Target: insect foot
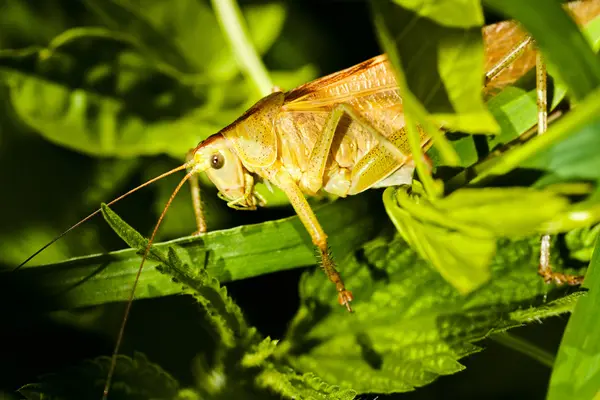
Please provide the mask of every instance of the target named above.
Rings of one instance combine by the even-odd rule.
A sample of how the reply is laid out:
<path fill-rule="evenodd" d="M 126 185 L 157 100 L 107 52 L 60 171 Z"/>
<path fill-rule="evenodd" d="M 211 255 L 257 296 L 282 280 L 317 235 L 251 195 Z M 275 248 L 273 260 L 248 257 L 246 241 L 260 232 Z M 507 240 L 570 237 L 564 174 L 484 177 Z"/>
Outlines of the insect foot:
<path fill-rule="evenodd" d="M 351 292 L 343 288 L 339 289 L 338 287 L 338 300 L 339 304 L 346 307 L 349 312 L 353 312 L 352 307 L 351 309 L 350 303 L 353 299 L 353 296 Z"/>
<path fill-rule="evenodd" d="M 549 284 L 553 282 L 558 285 L 562 285 L 567 284 L 573 286 L 582 284 L 585 276 L 573 275 L 554 271 L 550 263 L 550 235 L 543 235 L 541 239 L 540 256 L 538 268 L 538 273 L 543 279 L 546 284 Z"/>
<path fill-rule="evenodd" d="M 560 272 L 550 271 L 541 269 L 537 272 L 543 279 L 546 284 L 549 284 L 553 282 L 558 285 L 562 285 L 566 284 L 572 286 L 583 284 L 584 276 L 565 274 Z"/>
<path fill-rule="evenodd" d="M 347 290 L 339 272 L 336 270 L 334 262 L 329 251 L 325 245 L 323 250 L 320 245 L 319 247 L 321 259 L 321 265 L 328 277 L 331 282 L 335 284 L 338 295 L 338 301 L 340 305 L 345 306 L 348 312 L 353 312 L 350 303 L 353 299 L 352 293 L 348 290 Z"/>

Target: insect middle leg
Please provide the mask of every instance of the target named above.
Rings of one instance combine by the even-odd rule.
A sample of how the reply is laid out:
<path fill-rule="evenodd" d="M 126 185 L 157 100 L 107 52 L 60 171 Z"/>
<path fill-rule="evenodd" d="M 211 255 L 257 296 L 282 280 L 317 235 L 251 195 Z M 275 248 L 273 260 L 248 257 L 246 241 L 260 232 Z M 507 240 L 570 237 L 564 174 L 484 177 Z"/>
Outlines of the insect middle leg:
<path fill-rule="evenodd" d="M 346 115 L 369 131 L 380 143 L 363 158 L 368 161 L 367 165 L 361 165 L 353 169 L 353 174 L 356 178 L 356 183 L 349 177 L 348 187 L 350 191 L 354 188 L 357 193 L 375 184 L 382 178 L 400 167 L 408 158 L 397 145 L 402 143 L 406 148 L 405 137 L 401 131 L 391 137 L 395 142 L 391 141 L 371 124 L 357 111 L 348 104 L 339 104 L 334 107 L 327 120 L 323 132 L 319 136 L 311 152 L 309 164 L 301 179 L 301 183 L 305 191 L 312 193 L 318 192 L 323 186 L 324 175 L 328 160 L 331 154 L 331 147 L 341 118 Z M 272 168 L 277 173 L 272 173 L 269 179 L 284 191 L 304 225 L 310 234 L 315 245 L 319 250 L 321 258 L 321 264 L 328 277 L 336 286 L 340 304 L 344 305 L 351 311 L 349 303 L 353 298 L 351 292 L 346 289 L 342 279 L 336 268 L 328 248 L 327 237 L 305 198 L 302 190 L 285 170 L 281 168 Z M 355 186 L 366 185 L 362 190 L 357 191 Z"/>
<path fill-rule="evenodd" d="M 331 112 L 325 124 L 323 131 L 319 136 L 311 152 L 309 164 L 301 179 L 302 189 L 313 195 L 322 189 L 325 171 L 331 152 L 331 148 L 340 120 L 345 114 L 362 126 L 381 142 L 381 143 L 393 156 L 387 159 L 392 168 L 391 172 L 400 166 L 398 159 L 407 160 L 405 154 L 392 143 L 355 110 L 348 104 L 337 104 Z M 271 168 L 271 172 L 267 171 L 270 180 L 285 192 L 296 212 L 311 236 L 314 245 L 319 249 L 321 264 L 329 279 L 335 284 L 340 304 L 345 305 L 351 312 L 350 302 L 353 298 L 351 292 L 347 290 L 331 256 L 328 245 L 326 235 L 305 198 L 303 191 L 285 170 L 278 165 Z M 371 151 L 371 159 L 377 160 L 376 154 Z M 375 170 L 374 163 L 371 163 L 370 169 Z M 372 183 L 377 183 L 376 178 Z"/>

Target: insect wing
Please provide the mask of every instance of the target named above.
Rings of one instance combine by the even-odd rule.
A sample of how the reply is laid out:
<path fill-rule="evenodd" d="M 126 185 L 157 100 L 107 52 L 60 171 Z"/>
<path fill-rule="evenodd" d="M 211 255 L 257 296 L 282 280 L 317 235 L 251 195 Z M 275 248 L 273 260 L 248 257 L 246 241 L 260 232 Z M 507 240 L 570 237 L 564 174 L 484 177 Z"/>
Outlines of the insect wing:
<path fill-rule="evenodd" d="M 356 99 L 383 91 L 394 91 L 398 89 L 393 71 L 386 55 L 380 55 L 354 66 L 307 83 L 286 93 L 284 111 L 315 111 L 319 109 L 327 109 L 338 103 L 349 102 Z"/>
<path fill-rule="evenodd" d="M 305 164 L 318 136 L 323 130 L 328 117 L 335 105 L 343 103 L 350 105 L 386 137 L 402 130 L 404 126 L 404 112 L 402 102 L 393 70 L 385 55 L 380 55 L 355 66 L 308 83 L 286 93 L 286 101 L 281 111 L 277 122 L 282 144 L 281 152 L 285 162 L 286 157 L 294 164 L 301 166 Z M 337 138 L 342 141 L 335 146 L 338 150 L 335 156 L 340 165 L 349 167 L 362 155 L 377 144 L 377 140 L 359 123 L 344 117 L 339 123 L 337 129 L 344 134 Z M 287 147 L 294 150 L 288 156 Z"/>

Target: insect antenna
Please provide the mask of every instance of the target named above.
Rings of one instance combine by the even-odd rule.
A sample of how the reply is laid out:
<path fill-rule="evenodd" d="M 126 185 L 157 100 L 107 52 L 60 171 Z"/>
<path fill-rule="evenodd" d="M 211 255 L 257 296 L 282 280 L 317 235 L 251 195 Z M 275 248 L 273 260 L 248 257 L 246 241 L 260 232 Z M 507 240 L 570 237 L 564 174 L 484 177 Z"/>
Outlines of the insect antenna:
<path fill-rule="evenodd" d="M 111 382 L 115 372 L 117 360 L 118 352 L 120 348 L 129 314 L 131 309 L 135 292 L 143 267 L 145 260 L 146 260 L 160 225 L 165 216 L 168 209 L 175 197 L 187 180 L 201 169 L 197 167 L 194 167 L 189 171 L 176 187 L 171 195 L 158 219 L 153 231 L 146 246 L 129 296 L 124 315 L 118 334 L 117 339 L 111 359 L 110 365 L 103 393 L 102 399 L 106 400 L 109 392 Z M 187 163 L 182 167 L 187 167 L 189 163 Z"/>
<path fill-rule="evenodd" d="M 47 248 L 70 232 L 101 212 L 101 208 L 96 210 L 57 236 L 34 253 L 11 271 L 15 272 Z M 120 196 L 106 204 L 109 206 L 137 191 L 163 178 L 188 167 L 189 163 L 186 163 L 149 180 L 146 182 L 132 189 Z"/>

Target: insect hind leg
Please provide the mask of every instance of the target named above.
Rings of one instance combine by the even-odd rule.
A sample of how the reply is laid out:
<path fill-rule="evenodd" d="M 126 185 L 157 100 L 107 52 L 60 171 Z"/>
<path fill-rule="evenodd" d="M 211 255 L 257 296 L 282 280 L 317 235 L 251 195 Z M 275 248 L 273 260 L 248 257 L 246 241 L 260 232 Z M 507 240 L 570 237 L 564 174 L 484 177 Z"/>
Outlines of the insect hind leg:
<path fill-rule="evenodd" d="M 540 260 L 538 269 L 538 273 L 543 279 L 546 284 L 554 283 L 558 285 L 568 284 L 569 285 L 578 285 L 583 283 L 584 276 L 567 274 L 553 270 L 550 261 L 551 235 L 546 234 L 541 237 L 540 256 Z"/>
<path fill-rule="evenodd" d="M 353 195 L 381 184 L 387 185 L 411 182 L 414 169 L 414 165 L 406 135 L 405 129 L 403 128 L 387 136 L 375 126 L 357 110 L 349 104 L 343 103 L 338 105 L 336 109 L 342 112 L 367 131 L 378 141 L 378 145 L 369 150 L 354 166 L 351 173 L 349 195 Z M 421 147 L 427 148 L 431 141 L 420 131 Z M 384 183 L 387 178 L 391 179 Z"/>
<path fill-rule="evenodd" d="M 540 253 L 538 269 L 538 273 L 543 279 L 548 284 L 553 282 L 560 285 L 564 284 L 575 285 L 581 284 L 583 280 L 583 276 L 571 275 L 553 271 L 550 261 L 551 236 L 545 233 L 540 240 Z M 538 118 L 538 135 L 544 134 L 547 129 L 547 121 L 548 117 L 547 104 L 547 80 L 546 67 L 539 50 L 536 59 L 536 83 Z M 536 42 L 529 36 L 514 48 L 501 60 L 488 71 L 485 76 L 485 84 L 486 86 L 498 75 L 525 52 L 530 46 L 534 46 Z"/>
<path fill-rule="evenodd" d="M 553 271 L 550 261 L 551 236 L 545 233 L 541 238 L 539 265 L 538 266 L 538 274 L 543 278 L 544 282 L 548 284 L 553 282 L 559 285 L 567 284 L 570 285 L 578 285 L 583 282 L 584 276 L 566 274 L 561 272 Z M 536 58 L 536 84 L 538 116 L 538 135 L 544 134 L 547 129 L 547 80 L 546 67 L 543 59 L 539 51 Z"/>

